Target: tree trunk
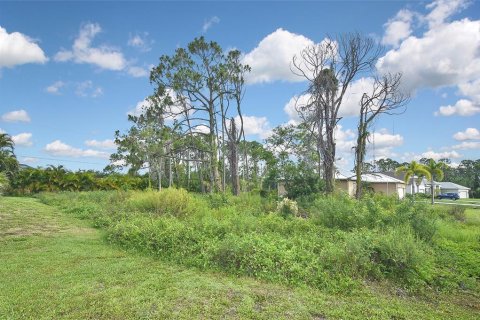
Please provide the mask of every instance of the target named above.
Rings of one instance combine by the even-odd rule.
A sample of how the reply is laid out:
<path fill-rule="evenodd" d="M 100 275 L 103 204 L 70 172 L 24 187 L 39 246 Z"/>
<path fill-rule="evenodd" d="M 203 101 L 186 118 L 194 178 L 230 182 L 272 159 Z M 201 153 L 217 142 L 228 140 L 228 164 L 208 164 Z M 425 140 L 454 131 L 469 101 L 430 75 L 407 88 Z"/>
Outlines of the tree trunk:
<path fill-rule="evenodd" d="M 229 146 L 229 156 L 230 168 L 232 180 L 232 193 L 236 196 L 240 195 L 240 184 L 238 172 L 238 144 L 236 140 L 237 135 L 237 131 L 236 124 L 233 118 L 230 122 L 230 132 L 228 136 L 230 137 Z"/>

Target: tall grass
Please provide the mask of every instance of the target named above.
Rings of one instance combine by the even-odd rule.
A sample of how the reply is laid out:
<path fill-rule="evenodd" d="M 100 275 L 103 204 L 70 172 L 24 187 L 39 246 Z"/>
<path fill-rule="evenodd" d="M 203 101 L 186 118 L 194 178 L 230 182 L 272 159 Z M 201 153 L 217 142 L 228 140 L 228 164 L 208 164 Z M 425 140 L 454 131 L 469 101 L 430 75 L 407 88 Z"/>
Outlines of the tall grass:
<path fill-rule="evenodd" d="M 202 269 L 216 270 L 238 275 L 247 275 L 270 281 L 299 285 L 307 285 L 334 291 L 356 288 L 365 280 L 390 281 L 413 291 L 433 286 L 444 291 L 459 288 L 477 289 L 480 275 L 480 248 L 476 232 L 466 223 L 433 210 L 430 206 L 378 195 L 359 201 L 340 195 L 320 197 L 298 209 L 306 214 L 286 214 L 276 201 L 253 194 L 244 194 L 239 197 L 218 194 L 205 196 L 192 194 L 180 189 L 167 189 L 163 191 L 127 192 L 102 192 L 42 194 L 41 199 L 81 218 L 91 219 L 95 225 L 106 229 L 110 241 L 125 247 L 155 255 L 163 259 Z M 451 228 L 456 224 L 462 226 L 464 233 L 455 233 Z M 458 263 L 451 259 L 451 255 L 462 260 Z"/>

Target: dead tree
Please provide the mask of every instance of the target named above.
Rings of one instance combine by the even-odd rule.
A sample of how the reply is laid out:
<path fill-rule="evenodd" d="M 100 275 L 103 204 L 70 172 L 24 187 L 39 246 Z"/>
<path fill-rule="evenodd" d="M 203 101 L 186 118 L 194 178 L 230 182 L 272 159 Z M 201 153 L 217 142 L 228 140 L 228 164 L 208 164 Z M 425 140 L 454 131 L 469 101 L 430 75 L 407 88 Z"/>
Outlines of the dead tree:
<path fill-rule="evenodd" d="M 326 185 L 326 192 L 330 193 L 334 191 L 336 147 L 334 133 L 340 119 L 339 110 L 348 87 L 355 79 L 372 70 L 375 62 L 382 51 L 380 46 L 372 39 L 356 33 L 350 33 L 339 36 L 335 39 L 324 39 L 321 43 L 307 47 L 297 56 L 293 58 L 291 71 L 308 81 L 308 87 L 304 94 L 308 98 L 306 103 L 297 106 L 297 110 L 303 120 L 310 129 L 316 140 L 317 149 L 322 168 L 321 173 Z"/>
<path fill-rule="evenodd" d="M 374 121 L 382 114 L 386 114 L 390 115 L 404 113 L 406 105 L 409 100 L 409 95 L 401 90 L 401 73 L 395 74 L 388 74 L 381 76 L 375 76 L 371 92 L 367 93 L 363 93 L 360 103 L 360 111 L 359 120 L 357 128 L 357 142 L 354 148 L 355 152 L 356 197 L 358 200 L 362 197 L 362 191 L 361 176 L 366 153 L 366 144 L 370 134 L 369 129 Z"/>

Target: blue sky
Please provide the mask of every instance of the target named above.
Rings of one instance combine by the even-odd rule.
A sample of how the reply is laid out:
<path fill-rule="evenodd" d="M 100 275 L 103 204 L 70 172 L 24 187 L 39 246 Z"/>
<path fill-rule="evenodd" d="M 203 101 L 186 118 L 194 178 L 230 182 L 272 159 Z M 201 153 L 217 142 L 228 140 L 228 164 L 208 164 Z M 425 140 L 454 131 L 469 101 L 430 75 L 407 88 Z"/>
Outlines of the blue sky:
<path fill-rule="evenodd" d="M 405 87 L 412 91 L 412 99 L 405 113 L 398 116 L 385 116 L 375 123 L 374 146 L 370 147 L 368 158 L 390 157 L 404 162 L 422 157 L 449 158 L 456 164 L 464 159 L 479 159 L 480 153 L 480 3 L 476 1 L 453 0 L 428 2 L 376 1 L 236 2 L 0 2 L 0 130 L 13 135 L 19 160 L 32 166 L 63 165 L 71 169 L 102 169 L 108 162 L 114 131 L 128 129 L 127 113 L 135 109 L 153 90 L 148 80 L 148 72 L 162 54 L 170 54 L 199 36 L 216 41 L 226 50 L 236 48 L 244 53 L 244 59 L 252 68 L 244 101 L 248 138 L 262 141 L 277 124 L 299 121 L 292 108 L 292 97 L 300 97 L 306 84 L 289 72 L 291 57 L 306 45 L 318 43 L 328 36 L 354 31 L 369 35 L 385 45 L 385 53 L 376 66 L 380 72 L 390 71 L 403 73 Z M 344 117 L 336 134 L 340 169 L 351 169 L 357 106 L 355 96 L 370 83 L 365 79 L 356 79 L 350 91 L 350 99 L 340 111 Z"/>

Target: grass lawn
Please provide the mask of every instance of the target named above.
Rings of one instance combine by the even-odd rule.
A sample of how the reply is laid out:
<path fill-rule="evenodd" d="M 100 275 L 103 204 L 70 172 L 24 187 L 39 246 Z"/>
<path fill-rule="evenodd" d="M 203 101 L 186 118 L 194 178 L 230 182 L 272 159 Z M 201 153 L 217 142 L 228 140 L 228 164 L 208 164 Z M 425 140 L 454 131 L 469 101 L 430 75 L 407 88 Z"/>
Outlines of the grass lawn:
<path fill-rule="evenodd" d="M 177 266 L 148 256 L 122 250 L 107 243 L 101 231 L 91 228 L 87 221 L 76 219 L 38 201 L 30 198 L 0 198 L 0 296 L 0 319 L 222 319 L 468 319 L 478 319 L 480 304 L 478 297 L 460 294 L 436 294 L 430 293 L 420 296 L 408 296 L 403 290 L 379 284 L 365 284 L 365 288 L 356 293 L 333 294 L 306 287 L 290 287 L 266 283 L 248 278 L 231 277 L 223 274 L 202 272 Z"/>

